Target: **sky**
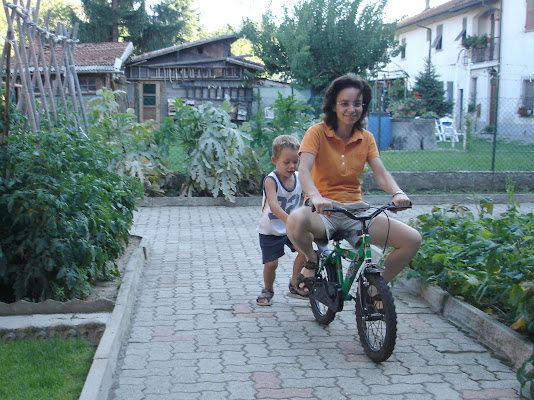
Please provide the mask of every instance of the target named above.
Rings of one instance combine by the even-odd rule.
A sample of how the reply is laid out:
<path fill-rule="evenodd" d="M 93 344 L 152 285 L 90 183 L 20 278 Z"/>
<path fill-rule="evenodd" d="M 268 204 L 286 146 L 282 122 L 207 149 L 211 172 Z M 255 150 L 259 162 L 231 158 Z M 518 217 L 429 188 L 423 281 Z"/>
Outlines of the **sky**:
<path fill-rule="evenodd" d="M 285 5 L 290 9 L 297 0 L 194 0 L 191 7 L 195 9 L 200 13 L 200 21 L 206 30 L 213 30 L 224 27 L 228 24 L 238 28 L 244 18 L 249 18 L 254 21 L 259 21 L 264 13 L 271 9 L 275 15 L 283 15 L 283 5 Z M 424 10 L 426 4 L 425 0 L 389 0 L 386 7 L 387 20 L 399 19 L 405 15 L 410 16 L 416 15 Z M 430 0 L 430 6 L 433 7 L 444 3 L 448 0 Z"/>

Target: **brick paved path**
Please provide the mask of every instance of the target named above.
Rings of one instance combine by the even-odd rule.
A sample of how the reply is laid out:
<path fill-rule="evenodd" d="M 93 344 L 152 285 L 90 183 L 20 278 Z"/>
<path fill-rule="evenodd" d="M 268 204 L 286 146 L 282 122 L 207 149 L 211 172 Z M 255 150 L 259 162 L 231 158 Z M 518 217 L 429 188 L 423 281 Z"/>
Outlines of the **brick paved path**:
<path fill-rule="evenodd" d="M 353 306 L 349 303 L 330 326 L 324 327 L 316 323 L 307 302 L 285 297 L 293 256 L 288 254 L 280 260 L 273 307 L 259 307 L 254 304 L 262 284 L 262 265 L 255 227 L 259 213 L 258 207 L 156 207 L 139 209 L 132 233 L 151 236 L 153 245 L 143 276 L 129 335 L 124 343 L 110 399 L 125 400 L 218 399 L 359 399 L 363 398 L 407 400 L 426 399 L 518 399 L 519 384 L 513 370 L 491 355 L 487 350 L 447 321 L 432 312 L 426 304 L 399 285 L 393 287 L 398 315 L 398 340 L 393 356 L 386 362 L 376 365 L 366 357 L 357 340 Z M 402 218 L 428 211 L 424 207 L 405 214 Z"/>

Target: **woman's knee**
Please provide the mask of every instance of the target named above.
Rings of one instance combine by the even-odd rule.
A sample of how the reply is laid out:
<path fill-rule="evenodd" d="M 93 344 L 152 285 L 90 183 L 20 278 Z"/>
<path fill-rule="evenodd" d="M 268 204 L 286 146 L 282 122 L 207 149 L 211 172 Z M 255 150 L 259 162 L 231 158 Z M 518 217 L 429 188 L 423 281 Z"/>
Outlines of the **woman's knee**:
<path fill-rule="evenodd" d="M 288 217 L 286 224 L 287 230 L 295 231 L 299 231 L 303 230 L 308 222 L 308 217 L 304 208 L 303 207 L 293 211 Z"/>

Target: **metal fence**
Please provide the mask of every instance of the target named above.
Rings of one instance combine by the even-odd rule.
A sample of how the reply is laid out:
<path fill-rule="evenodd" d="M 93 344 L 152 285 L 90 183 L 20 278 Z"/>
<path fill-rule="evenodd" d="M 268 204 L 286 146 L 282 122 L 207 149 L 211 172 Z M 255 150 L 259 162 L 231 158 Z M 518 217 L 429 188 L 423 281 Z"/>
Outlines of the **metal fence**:
<path fill-rule="evenodd" d="M 402 117 L 390 116 L 390 107 L 386 107 L 380 112 L 369 113 L 368 128 L 374 135 L 386 167 L 392 171 L 534 171 L 534 115 L 531 105 L 517 99 L 500 99 L 499 101 L 479 100 L 465 111 L 455 106 L 451 114 L 438 120 L 434 118 Z M 184 154 L 176 145 L 170 148 L 169 160 L 173 169 L 185 171 Z"/>
<path fill-rule="evenodd" d="M 388 169 L 394 171 L 407 171 L 411 170 L 422 171 L 493 171 L 534 170 L 534 115 L 531 103 L 526 99 L 477 100 L 467 111 L 454 106 L 451 114 L 439 119 L 432 118 L 402 117 L 390 116 L 388 112 L 371 113 L 369 119 L 369 128 L 373 133 L 381 151 L 381 156 Z"/>

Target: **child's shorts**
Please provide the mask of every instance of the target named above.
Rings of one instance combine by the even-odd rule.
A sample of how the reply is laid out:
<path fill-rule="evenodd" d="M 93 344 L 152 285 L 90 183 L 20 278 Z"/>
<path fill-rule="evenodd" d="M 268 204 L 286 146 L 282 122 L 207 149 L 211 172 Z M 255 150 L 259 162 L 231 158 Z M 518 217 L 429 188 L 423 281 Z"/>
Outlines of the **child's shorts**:
<path fill-rule="evenodd" d="M 293 246 L 287 235 L 281 236 L 259 234 L 259 240 L 262 253 L 262 258 L 263 264 L 276 260 L 283 256 L 285 253 L 284 249 L 284 245 L 286 245 L 290 248 L 292 252 L 296 251 Z"/>

